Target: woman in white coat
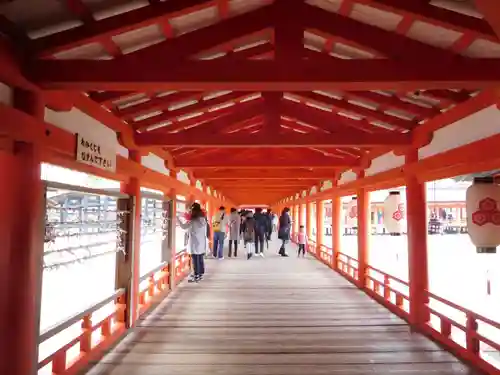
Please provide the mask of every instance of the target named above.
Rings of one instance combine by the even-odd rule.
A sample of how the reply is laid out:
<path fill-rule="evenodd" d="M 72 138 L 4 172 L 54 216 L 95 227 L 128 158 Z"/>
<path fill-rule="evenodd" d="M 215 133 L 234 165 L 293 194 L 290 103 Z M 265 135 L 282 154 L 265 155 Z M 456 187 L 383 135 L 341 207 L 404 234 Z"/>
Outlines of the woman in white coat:
<path fill-rule="evenodd" d="M 198 203 L 193 203 L 190 214 L 187 222 L 182 223 L 178 215 L 177 220 L 180 227 L 188 231 L 189 236 L 188 251 L 190 252 L 193 266 L 193 275 L 189 278 L 188 282 L 196 282 L 201 281 L 205 272 L 204 262 L 204 258 L 207 248 L 207 220 L 203 211 Z"/>
<path fill-rule="evenodd" d="M 236 208 L 231 208 L 231 213 L 229 219 L 229 243 L 228 258 L 232 257 L 232 246 L 234 243 L 234 256 L 237 257 L 237 251 L 239 239 L 240 231 L 241 218 Z"/>

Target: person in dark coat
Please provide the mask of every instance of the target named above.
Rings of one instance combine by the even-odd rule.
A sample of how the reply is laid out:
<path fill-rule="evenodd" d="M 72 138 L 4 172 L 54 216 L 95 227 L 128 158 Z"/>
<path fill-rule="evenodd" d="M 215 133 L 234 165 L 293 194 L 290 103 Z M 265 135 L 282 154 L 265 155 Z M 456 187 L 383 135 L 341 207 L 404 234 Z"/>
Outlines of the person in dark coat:
<path fill-rule="evenodd" d="M 283 210 L 279 219 L 278 228 L 278 238 L 283 241 L 278 254 L 284 257 L 287 257 L 286 251 L 285 247 L 290 239 L 291 230 L 291 226 L 292 222 L 289 213 L 290 209 L 286 206 Z"/>
<path fill-rule="evenodd" d="M 262 208 L 256 208 L 254 216 L 255 226 L 255 254 L 263 257 L 264 243 L 266 237 L 268 220 L 266 216 L 262 211 Z"/>
<path fill-rule="evenodd" d="M 267 249 L 269 249 L 269 241 L 271 241 L 271 239 L 273 228 L 272 221 L 273 223 L 273 215 L 270 209 L 268 209 L 265 214 L 267 220 L 266 227 L 266 241 Z"/>

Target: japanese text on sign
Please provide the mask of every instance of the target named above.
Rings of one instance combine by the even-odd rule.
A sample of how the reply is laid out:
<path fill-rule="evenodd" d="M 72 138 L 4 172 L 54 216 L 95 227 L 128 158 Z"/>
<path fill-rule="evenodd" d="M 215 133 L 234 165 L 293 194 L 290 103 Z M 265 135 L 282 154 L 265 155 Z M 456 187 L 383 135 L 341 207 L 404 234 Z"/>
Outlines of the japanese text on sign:
<path fill-rule="evenodd" d="M 103 169 L 115 172 L 116 158 L 116 153 L 111 149 L 104 147 L 97 142 L 84 136 L 77 134 L 77 141 L 76 160 L 83 163 L 102 169 Z"/>

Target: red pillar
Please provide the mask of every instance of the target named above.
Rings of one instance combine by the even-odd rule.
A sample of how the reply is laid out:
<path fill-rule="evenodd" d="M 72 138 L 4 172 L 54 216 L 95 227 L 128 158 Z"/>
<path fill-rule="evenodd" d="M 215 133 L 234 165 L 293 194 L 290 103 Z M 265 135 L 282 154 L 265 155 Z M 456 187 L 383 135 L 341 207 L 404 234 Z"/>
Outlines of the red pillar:
<path fill-rule="evenodd" d="M 357 192 L 358 228 L 358 286 L 365 289 L 366 283 L 367 268 L 369 256 L 370 232 L 370 205 L 369 192 L 365 189 L 358 189 Z M 358 174 L 358 179 L 364 178 L 364 172 Z"/>
<path fill-rule="evenodd" d="M 332 211 L 331 215 L 332 219 L 332 244 L 333 258 L 337 260 L 338 253 L 341 252 L 341 247 L 342 225 L 342 204 L 340 196 L 332 196 Z M 334 266 L 337 267 L 337 263 L 335 263 Z"/>
<path fill-rule="evenodd" d="M 407 174 L 406 177 L 407 220 L 408 246 L 408 259 L 410 299 L 410 323 L 416 326 L 420 326 L 426 323 L 430 318 L 427 306 L 428 299 L 425 292 L 428 288 L 427 240 L 427 223 L 426 188 L 425 183 L 418 180 L 415 175 Z M 406 165 L 418 161 L 418 150 L 413 150 L 406 155 Z"/>
<path fill-rule="evenodd" d="M 302 209 L 302 205 L 300 204 L 298 205 L 297 206 L 298 213 L 297 218 L 298 216 L 296 232 L 298 233 L 300 229 L 300 227 L 304 221 L 303 215 L 304 217 L 304 212 Z"/>
<path fill-rule="evenodd" d="M 306 205 L 306 219 L 305 223 L 306 235 L 310 238 L 312 238 L 312 225 L 313 221 L 312 214 L 312 204 L 311 202 L 307 202 Z"/>
<path fill-rule="evenodd" d="M 37 373 L 38 340 L 39 328 L 44 236 L 44 188 L 41 179 L 41 165 L 40 150 L 38 145 L 19 142 L 14 142 L 11 149 L 0 151 L 0 263 L 0 351 L 2 359 L 0 363 L 0 373 L 12 375 L 31 375 Z M 14 91 L 14 101 L 15 107 L 40 120 L 44 120 L 44 105 L 39 95 L 25 91 Z"/>
<path fill-rule="evenodd" d="M 324 205 L 324 201 L 320 200 L 316 200 L 316 241 L 318 245 L 318 246 L 323 244 L 324 240 L 324 222 L 325 218 Z"/>

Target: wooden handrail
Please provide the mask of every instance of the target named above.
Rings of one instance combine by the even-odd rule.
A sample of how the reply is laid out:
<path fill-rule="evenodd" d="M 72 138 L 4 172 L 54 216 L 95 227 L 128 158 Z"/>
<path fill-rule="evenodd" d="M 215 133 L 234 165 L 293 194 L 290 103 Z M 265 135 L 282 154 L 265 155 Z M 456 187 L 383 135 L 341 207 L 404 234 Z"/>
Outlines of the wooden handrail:
<path fill-rule="evenodd" d="M 43 331 L 39 336 L 38 342 L 40 344 L 44 342 L 66 329 L 79 322 L 86 316 L 100 309 L 110 303 L 118 299 L 121 295 L 125 293 L 125 288 L 116 290 L 113 294 L 97 303 L 92 305 L 86 309 L 82 312 L 75 315 L 61 322 L 57 323 L 53 326 Z"/>

